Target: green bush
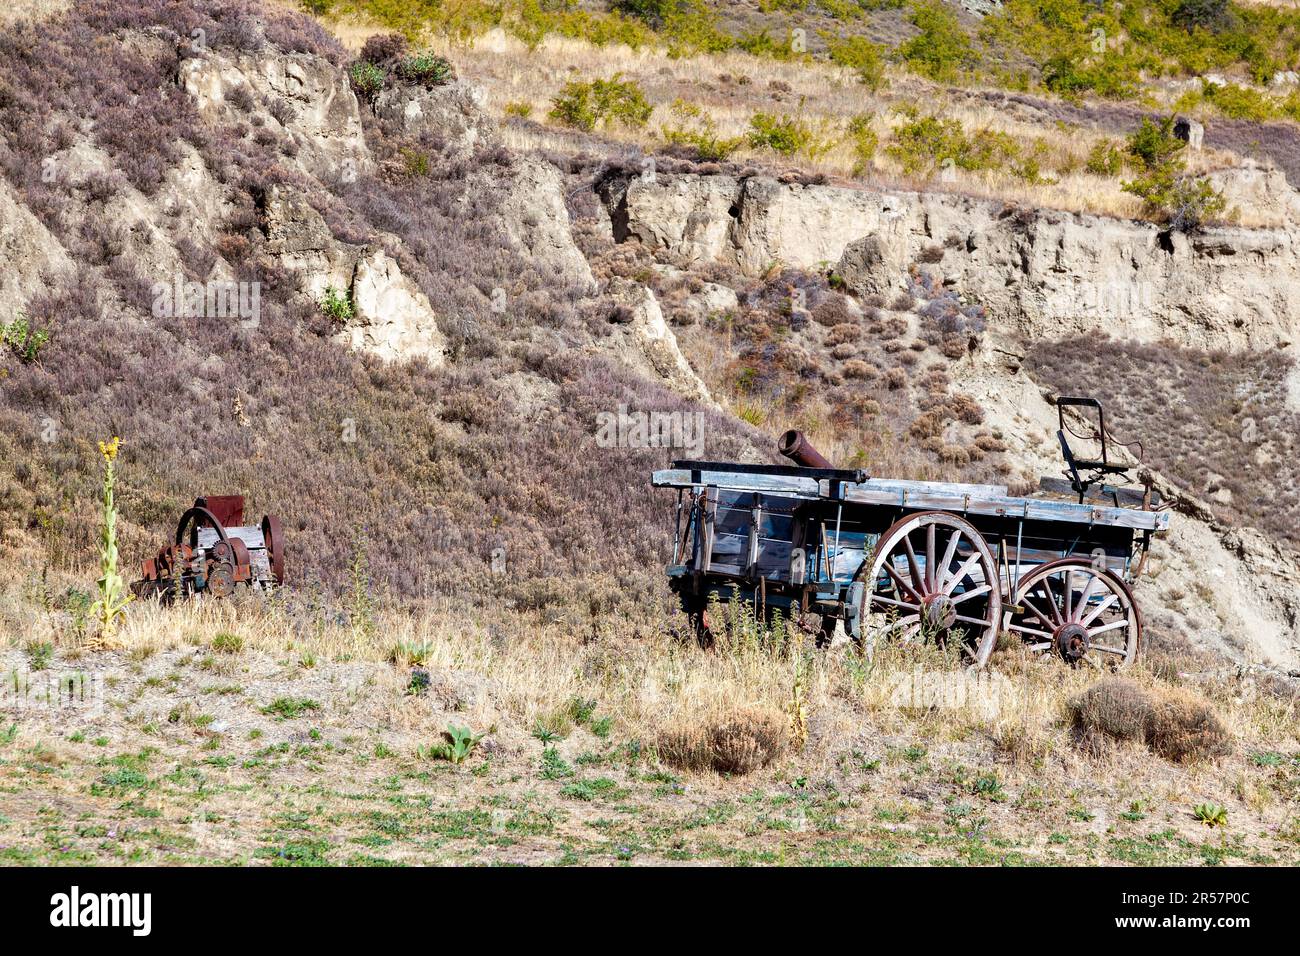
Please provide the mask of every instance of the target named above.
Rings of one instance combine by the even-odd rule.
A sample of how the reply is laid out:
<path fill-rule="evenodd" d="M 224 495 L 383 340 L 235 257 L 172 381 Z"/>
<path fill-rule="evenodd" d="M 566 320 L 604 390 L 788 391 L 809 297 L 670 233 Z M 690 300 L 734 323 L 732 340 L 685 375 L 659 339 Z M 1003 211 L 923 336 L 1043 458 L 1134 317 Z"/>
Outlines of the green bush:
<path fill-rule="evenodd" d="M 913 71 L 937 81 L 946 82 L 954 80 L 961 72 L 970 70 L 978 63 L 978 57 L 972 46 L 970 37 L 965 33 L 953 12 L 940 0 L 916 0 L 909 20 L 921 32 L 898 47 L 899 55 Z"/>
<path fill-rule="evenodd" d="M 631 127 L 643 127 L 654 111 L 636 82 L 621 80 L 621 74 L 615 74 L 610 80 L 595 80 L 587 83 L 576 81 L 566 84 L 554 101 L 550 116 L 562 124 L 587 131 L 616 122 Z"/>
<path fill-rule="evenodd" d="M 372 63 L 366 62 L 357 62 L 352 65 L 349 71 L 349 77 L 354 91 L 364 100 L 369 102 L 374 100 L 386 85 L 387 75 L 381 68 Z"/>
<path fill-rule="evenodd" d="M 0 323 L 0 345 L 6 347 L 24 363 L 29 364 L 37 360 L 41 351 L 50 341 L 50 333 L 46 330 L 40 330 L 32 327 L 27 317 L 21 313 L 8 323 Z"/>
<path fill-rule="evenodd" d="M 1218 112 L 1228 118 L 1261 121 L 1273 118 L 1279 111 L 1272 99 L 1253 89 L 1232 84 L 1225 85 L 1205 84 L 1203 91 L 1204 100 L 1214 106 Z"/>
<path fill-rule="evenodd" d="M 1180 172 L 1178 164 L 1171 161 L 1144 173 L 1136 179 L 1123 184 L 1122 189 L 1143 199 L 1145 212 L 1177 231 L 1190 232 L 1199 228 L 1207 221 L 1221 214 L 1226 209 L 1226 200 L 1205 177 L 1194 177 Z"/>
<path fill-rule="evenodd" d="M 929 172 L 940 166 L 950 165 L 969 171 L 996 169 L 1021 152 L 1019 145 L 1009 136 L 989 130 L 978 130 L 968 136 L 960 122 L 954 119 L 945 119 L 932 115 L 913 115 L 912 119 L 896 129 L 893 142 L 886 147 L 886 153 L 898 161 L 908 175 Z"/>
<path fill-rule="evenodd" d="M 884 82 L 884 63 L 878 47 L 865 37 L 855 35 L 843 39 L 827 36 L 828 52 L 832 61 L 855 72 L 864 86 L 873 91 L 880 89 Z"/>
<path fill-rule="evenodd" d="M 750 145 L 756 148 L 768 148 L 783 156 L 792 156 L 800 152 L 813 161 L 825 154 L 835 144 L 829 139 L 821 136 L 808 122 L 797 116 L 781 115 L 757 112 L 750 119 L 751 129 L 748 138 Z"/>
<path fill-rule="evenodd" d="M 726 159 L 746 142 L 743 137 L 728 138 L 719 136 L 713 119 L 698 106 L 679 99 L 671 106 L 675 124 L 662 127 L 661 133 L 667 143 L 686 147 L 694 151 L 697 159 L 706 162 L 718 162 Z"/>
<path fill-rule="evenodd" d="M 443 85 L 454 78 L 454 71 L 449 61 L 442 57 L 429 53 L 406 57 L 397 65 L 396 72 L 404 80 L 421 83 L 427 86 Z"/>
<path fill-rule="evenodd" d="M 1105 175 L 1112 176 L 1117 175 L 1122 171 L 1124 163 L 1124 153 L 1117 144 L 1110 140 L 1102 140 L 1095 144 L 1090 151 L 1085 164 L 1086 171 L 1095 175 Z"/>
<path fill-rule="evenodd" d="M 848 126 L 848 139 L 854 153 L 855 161 L 853 175 L 860 175 L 867 170 L 875 154 L 879 138 L 872 124 L 872 114 L 859 114 L 850 120 Z"/>
<path fill-rule="evenodd" d="M 325 290 L 319 306 L 323 314 L 338 323 L 348 323 L 355 317 L 355 309 L 350 293 L 342 292 L 329 285 Z"/>
<path fill-rule="evenodd" d="M 1138 128 L 1130 137 L 1128 143 L 1128 153 L 1139 162 L 1145 170 L 1154 170 L 1171 161 L 1185 146 L 1184 142 L 1172 134 L 1174 118 L 1172 115 L 1157 123 L 1145 117 Z"/>
<path fill-rule="evenodd" d="M 1171 22 L 1189 32 L 1199 28 L 1215 33 L 1237 28 L 1241 24 L 1232 9 L 1230 0 L 1181 0 L 1170 15 Z"/>

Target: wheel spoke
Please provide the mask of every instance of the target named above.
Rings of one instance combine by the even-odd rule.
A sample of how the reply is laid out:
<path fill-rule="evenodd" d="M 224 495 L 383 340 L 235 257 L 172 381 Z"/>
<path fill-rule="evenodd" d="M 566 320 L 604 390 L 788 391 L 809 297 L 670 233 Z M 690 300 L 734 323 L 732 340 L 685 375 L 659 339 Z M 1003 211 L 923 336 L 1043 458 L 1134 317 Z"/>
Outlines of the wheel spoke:
<path fill-rule="evenodd" d="M 1090 645 L 1089 649 L 1120 656 L 1127 656 L 1128 653 L 1126 649 L 1121 648 L 1117 648 L 1101 645 Z"/>
<path fill-rule="evenodd" d="M 954 605 L 968 600 L 986 593 L 992 590 L 990 585 L 986 584 L 979 587 L 963 593 L 959 596 L 952 598 L 950 602 Z"/>
<path fill-rule="evenodd" d="M 1085 584 L 1078 601 L 1074 608 L 1074 612 L 1070 619 L 1077 622 L 1087 610 L 1088 603 L 1090 599 L 1094 584 L 1099 580 L 1098 576 L 1088 571 L 1088 577 Z"/>
<path fill-rule="evenodd" d="M 1026 596 L 1021 598 L 1020 602 L 1036 617 L 1045 625 L 1054 631 L 1056 627 L 1056 622 L 1045 614 L 1032 602 Z"/>
<path fill-rule="evenodd" d="M 1008 629 L 1025 634 L 1031 634 L 1051 639 L 1052 635 L 1051 633 L 1032 628 L 1027 627 L 1023 625 L 1011 624 Z"/>
<path fill-rule="evenodd" d="M 979 625 L 984 628 L 989 627 L 993 622 L 989 620 L 976 618 L 960 615 L 956 615 L 954 620 Z"/>
<path fill-rule="evenodd" d="M 1067 568 L 1064 574 L 1063 609 L 1064 617 L 1066 621 L 1073 621 L 1073 590 L 1072 585 L 1073 569 Z"/>
<path fill-rule="evenodd" d="M 919 568 L 915 552 L 912 544 L 910 540 L 910 535 L 905 533 L 903 537 L 903 541 L 913 583 L 923 594 L 926 588 L 924 577 Z"/>
<path fill-rule="evenodd" d="M 900 589 L 908 594 L 910 594 L 918 605 L 924 602 L 922 595 L 917 592 L 913 586 L 904 581 L 902 577 L 893 566 L 892 558 L 886 560 L 884 567 L 887 572 L 893 579 Z"/>
<path fill-rule="evenodd" d="M 1126 617 L 1114 622 L 1107 624 L 1102 627 L 1095 629 L 1089 631 L 1089 640 L 1098 635 L 1104 633 L 1123 627 L 1129 626 L 1129 619 Z"/>
<path fill-rule="evenodd" d="M 1040 652 L 1048 650 L 1053 646 L 1051 641 L 1030 644 L 1026 644 L 1024 649 L 1035 652 Z"/>
<path fill-rule="evenodd" d="M 958 529 L 953 531 L 946 548 L 943 560 L 939 568 L 941 574 L 936 578 L 935 589 L 941 591 L 945 588 L 952 563 L 956 555 L 958 544 L 961 538 L 961 531 Z"/>
<path fill-rule="evenodd" d="M 1080 620 L 1080 624 L 1087 627 L 1102 613 L 1119 599 L 1119 595 L 1112 593 L 1107 596 L 1100 604 Z"/>
<path fill-rule="evenodd" d="M 914 612 L 920 612 L 919 605 L 879 595 L 872 595 L 871 599 L 873 603 L 880 603 L 888 605 L 892 607 L 904 608 Z"/>
<path fill-rule="evenodd" d="M 1042 579 L 1041 583 L 1048 599 L 1048 605 L 1055 620 L 1056 625 L 1061 625 L 1066 623 L 1061 614 L 1060 606 L 1051 585 L 1051 577 L 1047 576 Z"/>
<path fill-rule="evenodd" d="M 982 556 L 978 550 L 973 553 L 959 569 L 957 573 L 948 583 L 943 592 L 945 595 L 951 595 L 956 586 L 968 575 L 970 570 L 979 562 Z"/>
<path fill-rule="evenodd" d="M 927 526 L 926 541 L 926 559 L 925 576 L 927 592 L 933 592 L 937 587 L 935 563 L 936 555 L 936 527 L 933 523 Z"/>

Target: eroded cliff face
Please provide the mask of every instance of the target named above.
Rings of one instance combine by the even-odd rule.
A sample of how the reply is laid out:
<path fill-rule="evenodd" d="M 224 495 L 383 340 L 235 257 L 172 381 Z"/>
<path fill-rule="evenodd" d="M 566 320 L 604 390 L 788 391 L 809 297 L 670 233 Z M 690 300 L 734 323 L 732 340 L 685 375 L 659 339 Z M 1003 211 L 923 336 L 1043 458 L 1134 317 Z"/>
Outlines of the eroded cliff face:
<path fill-rule="evenodd" d="M 726 262 L 753 276 L 776 264 L 834 273 L 855 294 L 887 294 L 904 289 L 910 268 L 921 260 L 949 287 L 986 307 L 998 331 L 1033 337 L 1100 331 L 1123 338 L 1149 342 L 1169 338 L 1196 348 L 1289 347 L 1300 330 L 1300 226 L 1260 229 L 1219 225 L 1191 235 L 1162 229 L 1154 224 L 1047 210 L 1027 210 L 970 197 L 781 183 L 771 178 L 658 174 L 609 179 L 600 187 L 618 238 L 630 238 L 685 262 Z M 1287 210 L 1294 195 L 1288 186 L 1279 194 L 1273 171 L 1261 172 L 1255 187 Z"/>

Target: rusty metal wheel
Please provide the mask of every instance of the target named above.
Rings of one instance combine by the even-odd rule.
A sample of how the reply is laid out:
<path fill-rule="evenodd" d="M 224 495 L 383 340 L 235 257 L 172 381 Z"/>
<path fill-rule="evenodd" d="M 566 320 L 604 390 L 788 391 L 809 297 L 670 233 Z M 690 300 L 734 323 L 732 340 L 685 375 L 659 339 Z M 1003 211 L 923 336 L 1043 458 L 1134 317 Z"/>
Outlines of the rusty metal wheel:
<path fill-rule="evenodd" d="M 1085 662 L 1102 670 L 1119 670 L 1131 664 L 1137 657 L 1141 634 L 1141 618 L 1132 592 L 1126 583 L 1112 571 L 1094 566 L 1090 559 L 1070 557 L 1045 563 L 1024 576 L 1016 588 L 1006 614 L 1005 629 L 1024 640 L 1028 649 L 1038 653 L 1053 654 L 1075 666 Z"/>
<path fill-rule="evenodd" d="M 945 512 L 919 512 L 899 520 L 881 536 L 869 561 L 858 574 L 866 584 L 860 616 L 861 641 L 869 650 L 882 640 L 906 642 L 927 641 L 951 647 L 959 645 L 963 663 L 969 667 L 984 667 L 994 647 L 1001 618 L 1001 588 L 995 558 L 983 536 L 964 518 Z"/>

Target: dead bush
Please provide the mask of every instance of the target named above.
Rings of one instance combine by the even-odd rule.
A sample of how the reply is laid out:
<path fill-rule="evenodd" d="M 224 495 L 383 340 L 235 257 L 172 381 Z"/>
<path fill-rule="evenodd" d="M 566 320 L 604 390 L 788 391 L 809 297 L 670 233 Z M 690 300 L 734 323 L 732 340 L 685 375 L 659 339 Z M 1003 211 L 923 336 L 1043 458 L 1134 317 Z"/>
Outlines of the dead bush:
<path fill-rule="evenodd" d="M 842 343 L 834 346 L 832 350 L 832 356 L 838 360 L 842 360 L 852 358 L 857 352 L 857 347 L 850 343 Z"/>
<path fill-rule="evenodd" d="M 811 315 L 814 321 L 821 325 L 831 328 L 843 324 L 851 323 L 853 319 L 844 296 L 837 294 L 832 294 L 827 296 L 825 300 L 813 308 Z"/>
<path fill-rule="evenodd" d="M 786 724 L 783 716 L 771 710 L 751 707 L 742 708 L 699 721 L 683 721 L 661 730 L 656 746 L 662 760 L 677 768 L 699 772 L 710 771 L 726 774 L 743 775 L 766 766 L 782 752 L 787 743 Z"/>
<path fill-rule="evenodd" d="M 896 390 L 900 389 L 906 385 L 908 378 L 907 373 L 903 368 L 896 367 L 890 369 L 886 374 L 885 379 L 885 383 L 890 390 Z"/>
<path fill-rule="evenodd" d="M 842 373 L 846 379 L 868 380 L 878 376 L 878 370 L 868 362 L 860 359 L 852 359 L 844 363 Z"/>
<path fill-rule="evenodd" d="M 1095 754 L 1105 752 L 1110 741 L 1137 741 L 1168 760 L 1182 762 L 1225 754 L 1231 750 L 1229 734 L 1208 702 L 1189 691 L 1181 689 L 1147 689 L 1129 678 L 1107 677 L 1070 701 L 1069 706 L 1076 742 L 1086 751 Z"/>
<path fill-rule="evenodd" d="M 826 344 L 832 346 L 846 343 L 855 342 L 862 336 L 861 328 L 853 323 L 841 323 L 831 329 L 826 340 Z"/>

